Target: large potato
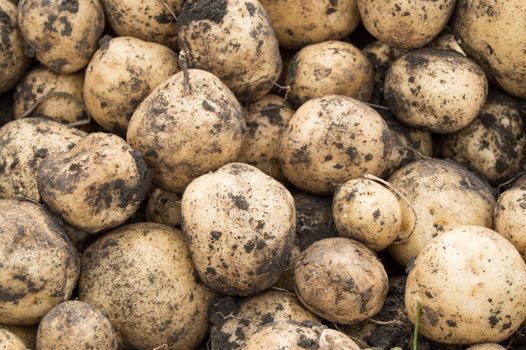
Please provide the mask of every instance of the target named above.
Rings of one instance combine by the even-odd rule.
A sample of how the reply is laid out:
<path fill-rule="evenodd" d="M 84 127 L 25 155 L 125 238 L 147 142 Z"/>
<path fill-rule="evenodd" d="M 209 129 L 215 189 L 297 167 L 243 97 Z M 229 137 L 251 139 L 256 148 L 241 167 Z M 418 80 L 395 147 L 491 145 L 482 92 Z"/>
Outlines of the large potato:
<path fill-rule="evenodd" d="M 0 350 L 26 350 L 26 345 L 22 342 L 23 341 L 19 338 L 13 333 L 8 330 L 0 328 Z"/>
<path fill-rule="evenodd" d="M 95 53 L 86 70 L 84 85 L 84 99 L 90 114 L 97 123 L 107 130 L 122 134 L 125 134 L 130 119 L 138 106 L 149 94 L 156 87 L 176 73 L 178 69 L 177 56 L 172 50 L 159 44 L 147 42 L 131 37 L 118 37 L 108 41 Z"/>
<path fill-rule="evenodd" d="M 76 284 L 80 268 L 77 252 L 75 248 L 66 236 L 66 231 L 60 220 L 37 204 L 14 200 L 0 200 L 0 253 L 2 257 L 0 273 L 0 323 L 8 325 L 28 325 L 37 324 L 48 311 L 58 304 L 69 299 Z"/>
<path fill-rule="evenodd" d="M 84 251 L 82 258 L 82 271 L 79 281 L 79 294 L 80 300 L 90 303 L 108 314 L 110 321 L 122 338 L 123 344 L 134 348 L 151 349 L 163 346 L 170 350 L 194 349 L 204 337 L 208 328 L 208 308 L 213 294 L 200 284 L 187 247 L 181 232 L 168 226 L 150 223 L 141 223 L 121 227 L 112 231 L 98 239 Z"/>
<path fill-rule="evenodd" d="M 262 291 L 274 284 L 285 269 L 295 238 L 295 212 L 293 198 L 284 186 L 256 168 L 249 165 L 238 163 L 231 163 L 222 167 L 216 172 L 202 176 L 192 182 L 184 192 L 181 205 L 184 231 L 199 275 L 206 285 L 215 291 L 229 295 L 251 295 Z"/>
<path fill-rule="evenodd" d="M 147 221 L 154 222 L 180 228 L 182 220 L 181 213 L 181 195 L 169 192 L 157 188 L 150 194 L 146 209 L 146 217 Z"/>
<path fill-rule="evenodd" d="M 97 48 L 97 43 L 104 29 L 104 12 L 99 0 L 75 0 L 71 1 L 57 0 L 21 0 L 18 7 L 18 20 L 21 32 L 26 42 L 35 52 L 36 58 L 43 64 L 58 73 L 72 73 L 84 68 Z"/>
<path fill-rule="evenodd" d="M 524 229 L 526 226 L 526 187 L 522 186 L 520 187 L 514 187 L 506 191 L 499 196 L 495 212 L 495 230 L 505 238 L 509 240 L 515 247 L 524 259 L 526 260 L 526 233 Z"/>
<path fill-rule="evenodd" d="M 206 70 L 218 76 L 233 91 L 240 101 L 247 103 L 259 99 L 268 93 L 280 76 L 282 69 L 282 63 L 279 51 L 278 43 L 266 12 L 258 0 L 187 0 L 178 18 L 178 39 L 180 48 L 187 53 L 189 67 Z"/>
<path fill-rule="evenodd" d="M 499 342 L 510 336 L 522 323 L 526 316 L 526 265 L 512 244 L 490 229 L 474 226 L 463 226 L 451 230 L 439 236 L 423 249 L 417 258 L 414 267 L 408 275 L 405 299 L 406 309 L 410 320 L 415 324 L 417 303 L 421 303 L 420 332 L 427 337 L 448 344 L 469 344 L 485 342 Z"/>
<path fill-rule="evenodd" d="M 181 194 L 188 184 L 194 179 L 225 164 L 236 160 L 243 143 L 243 132 L 245 124 L 242 108 L 230 90 L 213 74 L 200 70 L 188 70 L 188 82 L 183 72 L 178 73 L 155 89 L 144 101 L 135 112 L 130 122 L 127 132 L 127 142 L 141 152 L 153 173 L 153 182 L 161 189 Z"/>

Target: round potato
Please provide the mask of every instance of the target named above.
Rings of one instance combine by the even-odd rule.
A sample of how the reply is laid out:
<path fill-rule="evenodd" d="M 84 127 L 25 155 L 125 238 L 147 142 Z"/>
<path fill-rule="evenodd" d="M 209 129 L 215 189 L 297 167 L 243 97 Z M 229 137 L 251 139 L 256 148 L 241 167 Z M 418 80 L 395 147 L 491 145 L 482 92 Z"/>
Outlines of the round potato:
<path fill-rule="evenodd" d="M 244 115 L 240 105 L 230 90 L 213 74 L 200 70 L 189 70 L 186 78 L 184 72 L 180 72 L 156 88 L 144 101 L 134 113 L 127 130 L 127 142 L 141 152 L 153 173 L 153 180 L 157 187 L 170 192 L 181 193 L 192 180 L 225 164 L 236 160 L 243 144 L 243 131 L 245 127 Z"/>
<path fill-rule="evenodd" d="M 12 326 L 0 325 L 0 332 L 3 328 L 3 330 L 7 331 L 13 334 L 19 338 L 26 347 L 22 349 L 36 349 L 36 338 L 38 327 L 38 325 L 28 326 Z M 4 350 L 12 350 L 10 347 Z M 0 344 L 2 343 L 0 340 Z M 2 349 L 0 345 L 0 349 Z"/>
<path fill-rule="evenodd" d="M 387 275 L 382 264 L 373 252 L 359 242 L 350 239 L 337 237 L 325 239 L 315 242 L 301 254 L 295 266 L 294 277 L 296 288 L 296 294 L 305 306 L 323 319 L 340 324 L 350 324 L 359 322 L 372 317 L 380 311 L 386 298 L 388 287 L 388 280 Z"/>
<path fill-rule="evenodd" d="M 21 0 L 18 7 L 18 22 L 25 41 L 34 51 L 37 59 L 43 64 L 58 73 L 73 73 L 84 68 L 97 48 L 97 43 L 104 30 L 104 12 L 99 0 L 76 0 L 72 1 L 54 0 L 43 1 L 37 0 Z"/>
<path fill-rule="evenodd" d="M 357 0 L 359 11 L 364 25 L 371 34 L 381 41 L 392 47 L 403 49 L 412 49 L 424 46 L 437 36 L 446 25 L 453 12 L 455 5 L 455 0 L 419 1 L 377 0 Z"/>
<path fill-rule="evenodd" d="M 387 104 L 398 119 L 409 126 L 417 128 L 421 128 L 438 133 L 450 133 L 458 131 L 470 124 L 476 117 L 486 100 L 488 89 L 488 83 L 485 75 L 481 68 L 468 58 L 454 51 L 431 49 L 422 49 L 407 53 L 392 64 L 386 75 L 384 89 L 384 96 Z"/>
<path fill-rule="evenodd" d="M 76 284 L 80 269 L 78 256 L 75 248 L 66 236 L 66 230 L 59 219 L 39 205 L 28 202 L 13 200 L 0 200 L 0 256 L 2 256 L 2 267 L 0 274 L 0 324 L 8 325 L 30 325 L 37 324 L 48 311 L 58 304 L 69 299 Z"/>
<path fill-rule="evenodd" d="M 182 223 L 181 210 L 181 195 L 169 192 L 156 188 L 150 195 L 147 205 L 146 212 L 146 217 L 147 221 L 154 222 L 180 228 Z"/>
<path fill-rule="evenodd" d="M 309 101 L 300 107 L 290 121 L 280 140 L 280 160 L 283 172 L 287 179 L 297 187 L 305 191 L 320 194 L 327 194 L 334 190 L 337 185 L 366 174 L 381 175 L 390 154 L 390 140 L 388 127 L 379 114 L 366 104 L 345 96 L 327 96 Z"/>
<path fill-rule="evenodd" d="M 343 95 L 367 102 L 372 98 L 374 83 L 374 74 L 372 65 L 364 54 L 357 48 L 351 44 L 339 41 L 328 41 L 317 44 L 306 46 L 296 54 L 289 66 L 285 82 L 291 89 L 289 95 L 292 103 L 298 107 L 312 99 L 329 95 Z"/>
<path fill-rule="evenodd" d="M 117 337 L 109 320 L 97 309 L 91 305 L 80 301 L 69 301 L 60 304 L 49 311 L 40 323 L 37 336 L 37 347 L 40 350 L 67 349 L 84 349 L 117 350 Z"/>
<path fill-rule="evenodd" d="M 499 196 L 495 212 L 495 230 L 505 238 L 509 240 L 515 247 L 526 261 L 526 233 L 524 230 L 526 223 L 526 189 L 525 185 L 520 187 L 514 187 L 506 191 Z"/>
<path fill-rule="evenodd" d="M 444 231 L 463 225 L 474 225 L 493 228 L 493 211 L 495 207 L 495 201 L 490 186 L 481 180 L 477 176 L 454 163 L 436 159 L 426 159 L 411 163 L 400 169 L 389 178 L 389 183 L 404 195 L 412 205 L 413 209 L 404 201 L 399 201 L 402 209 L 402 227 L 399 237 L 406 240 L 402 243 L 393 245 L 389 248 L 389 252 L 401 265 L 405 266 L 413 260 L 427 243 Z"/>
<path fill-rule="evenodd" d="M 414 267 L 409 274 L 406 287 L 405 304 L 409 319 L 414 323 L 416 318 L 417 303 L 421 304 L 420 332 L 427 337 L 448 344 L 469 344 L 487 342 L 499 342 L 510 336 L 522 323 L 526 315 L 526 266 L 523 260 L 512 244 L 491 229 L 475 226 L 462 226 L 444 233 L 429 243 L 417 257 Z"/>
<path fill-rule="evenodd" d="M 278 80 L 282 70 L 282 63 L 279 51 L 278 43 L 268 17 L 260 2 L 256 0 L 186 0 L 178 19 L 178 40 L 180 48 L 187 54 L 189 67 L 206 70 L 218 76 L 234 93 L 241 102 L 248 103 L 256 100 L 267 94 Z"/>
<path fill-rule="evenodd" d="M 273 285 L 285 269 L 295 238 L 295 210 L 292 196 L 284 186 L 253 166 L 240 163 L 231 163 L 222 167 L 216 172 L 202 176 L 192 182 L 184 192 L 181 205 L 184 230 L 193 259 L 200 277 L 209 288 L 222 294 L 243 296 L 256 294 Z"/>
<path fill-rule="evenodd" d="M 471 346 L 465 350 L 506 350 L 506 348 L 498 344 L 494 343 L 486 343 L 484 344 L 480 344 Z"/>
<path fill-rule="evenodd" d="M 21 339 L 11 332 L 5 329 L 0 328 L 0 350 L 26 350 L 26 346 L 22 341 Z"/>
<path fill-rule="evenodd" d="M 82 271 L 79 281 L 79 296 L 81 300 L 91 304 L 108 314 L 110 321 L 122 338 L 123 346 L 151 349 L 165 345 L 168 350 L 179 349 L 183 350 L 196 348 L 206 334 L 208 327 L 208 308 L 213 294 L 200 284 L 182 233 L 168 226 L 151 223 L 141 223 L 121 227 L 108 233 L 97 240 L 84 251 L 82 258 Z"/>
<path fill-rule="evenodd" d="M 107 130 L 121 134 L 125 134 L 129 121 L 139 104 L 148 96 L 151 91 L 178 71 L 177 55 L 171 50 L 159 44 L 147 42 L 131 37 L 118 37 L 108 41 L 95 53 L 86 70 L 84 85 L 84 99 L 90 114 L 97 123 Z"/>

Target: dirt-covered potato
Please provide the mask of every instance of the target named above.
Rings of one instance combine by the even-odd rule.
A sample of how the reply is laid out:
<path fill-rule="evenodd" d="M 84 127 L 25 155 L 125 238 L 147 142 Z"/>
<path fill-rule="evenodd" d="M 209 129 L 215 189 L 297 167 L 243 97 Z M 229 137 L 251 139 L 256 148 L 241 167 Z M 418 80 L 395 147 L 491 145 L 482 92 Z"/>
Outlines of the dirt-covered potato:
<path fill-rule="evenodd" d="M 168 192 L 158 188 L 157 188 L 150 194 L 146 209 L 146 217 L 147 221 L 154 222 L 180 228 L 182 222 L 181 211 L 181 195 L 174 193 Z"/>
<path fill-rule="evenodd" d="M 421 128 L 438 133 L 450 133 L 458 131 L 465 127 L 474 120 L 485 102 L 488 90 L 488 82 L 482 69 L 468 58 L 454 51 L 450 51 L 434 49 L 423 49 L 407 53 L 392 64 L 386 75 L 384 89 L 384 99 L 396 117 L 404 123 L 412 127 Z"/>
<path fill-rule="evenodd" d="M 458 0 L 452 25 L 455 32 L 461 41 L 461 45 L 465 52 L 482 66 L 488 74 L 493 77 L 504 90 L 517 97 L 526 98 L 526 52 L 524 48 L 526 44 L 526 3 L 522 0 Z"/>
<path fill-rule="evenodd" d="M 472 173 L 454 163 L 436 159 L 426 159 L 411 163 L 400 169 L 389 178 L 389 183 L 404 195 L 412 205 L 413 209 L 403 200 L 399 201 L 402 209 L 402 229 L 399 237 L 407 239 L 402 243 L 390 246 L 389 252 L 403 266 L 407 265 L 422 249 L 428 242 L 441 233 L 449 229 L 464 225 L 474 225 L 493 228 L 493 213 L 495 202 L 490 186 Z M 417 216 L 415 221 L 413 208 Z"/>
<path fill-rule="evenodd" d="M 524 229 L 526 226 L 526 186 L 521 186 L 519 187 L 514 187 L 506 191 L 499 196 L 495 212 L 495 231 L 496 231 L 511 242 L 526 261 L 526 233 Z"/>
<path fill-rule="evenodd" d="M 278 43 L 266 12 L 258 0 L 186 0 L 177 21 L 178 41 L 180 48 L 186 53 L 189 67 L 206 70 L 216 75 L 232 90 L 239 100 L 245 103 L 252 102 L 266 95 L 272 88 L 280 76 L 282 69 L 282 63 L 279 51 Z"/>
<path fill-rule="evenodd" d="M 459 42 L 455 35 L 448 30 L 448 31 L 445 30 L 442 34 L 436 37 L 427 47 L 438 49 L 447 50 L 452 50 L 457 52 L 465 56 L 466 55 L 459 43 Z"/>
<path fill-rule="evenodd" d="M 463 226 L 451 230 L 440 235 L 425 247 L 417 257 L 414 267 L 409 274 L 406 288 L 405 303 L 409 319 L 415 324 L 417 304 L 421 304 L 420 332 L 429 338 L 448 344 L 469 344 L 487 342 L 499 342 L 510 336 L 522 323 L 526 316 L 526 266 L 523 260 L 512 244 L 497 233 L 489 229 L 476 226 Z"/>
<path fill-rule="evenodd" d="M 315 242 L 301 254 L 295 266 L 294 277 L 298 297 L 306 307 L 322 318 L 335 323 L 346 324 L 356 323 L 372 317 L 381 310 L 388 290 L 388 278 L 383 266 L 374 253 L 361 243 L 350 239 L 337 237 L 325 239 Z"/>
<path fill-rule="evenodd" d="M 0 75 L 2 78 L 0 81 L 0 93 L 4 93 L 15 86 L 29 64 L 30 60 L 24 53 L 24 41 L 19 29 L 17 22 L 17 7 L 12 3 L 7 0 L 0 0 Z"/>
<path fill-rule="evenodd" d="M 366 102 L 371 99 L 374 87 L 374 73 L 372 65 L 364 54 L 352 44 L 340 41 L 328 41 L 304 47 L 296 54 L 288 68 L 285 84 L 291 87 L 289 96 L 294 105 L 298 107 L 309 100 L 329 95 L 345 95 Z"/>
<path fill-rule="evenodd" d="M 246 116 L 245 118 L 247 127 L 242 148 L 238 158 L 239 162 L 252 165 L 276 179 L 283 182 L 285 178 L 282 173 L 279 161 L 279 139 L 288 122 L 294 113 L 292 108 L 282 97 L 270 94 L 246 107 Z"/>
<path fill-rule="evenodd" d="M 526 135 L 524 122 L 520 107 L 516 101 L 508 96 L 495 90 L 491 90 L 486 103 L 481 110 L 477 118 L 467 127 L 456 133 L 445 135 L 442 141 L 442 155 L 458 162 L 482 175 L 493 184 L 498 184 L 507 180 L 518 173 L 522 168 L 526 158 Z"/>
<path fill-rule="evenodd" d="M 50 155 L 56 155 L 71 149 L 85 136 L 84 132 L 63 125 L 53 121 L 39 118 L 26 118 L 13 121 L 0 128 L 0 198 L 13 198 L 17 196 L 27 197 L 36 201 L 40 199 L 37 187 L 37 172 L 41 161 Z"/>
<path fill-rule="evenodd" d="M 120 37 L 107 40 L 93 56 L 86 70 L 84 85 L 84 99 L 90 114 L 97 123 L 107 130 L 119 133 L 125 134 L 129 121 L 138 106 L 149 94 L 152 90 L 175 74 L 178 70 L 177 56 L 172 50 L 160 44 L 148 42 L 133 37 Z"/>
<path fill-rule="evenodd" d="M 19 338 L 13 333 L 5 329 L 0 328 L 0 350 L 26 350 L 26 345 L 22 342 L 23 341 Z"/>
<path fill-rule="evenodd" d="M 184 0 L 129 0 L 125 1 L 117 0 L 101 0 L 103 6 L 109 22 L 114 31 L 120 36 L 129 36 L 152 42 L 157 42 L 172 48 L 176 47 L 177 38 L 176 33 L 176 21 L 174 17 L 178 15 Z"/>
<path fill-rule="evenodd" d="M 58 73 L 72 73 L 80 70 L 86 66 L 96 49 L 105 25 L 103 7 L 98 0 L 74 0 L 70 1 L 58 0 L 21 0 L 18 6 L 18 20 L 21 32 L 26 42 L 34 51 L 36 58 L 43 64 Z"/>
<path fill-rule="evenodd" d="M 117 350 L 117 337 L 110 322 L 98 309 L 91 305 L 80 301 L 68 301 L 58 305 L 48 312 L 39 325 L 37 337 L 37 349 L 42 350 L 65 349 L 82 349 L 89 350 L 93 349 L 108 350 Z"/>
<path fill-rule="evenodd" d="M 13 200 L 0 200 L 0 256 L 2 256 L 2 267 L 0 271 L 0 323 L 7 325 L 32 325 L 38 323 L 43 316 L 52 308 L 62 302 L 69 299 L 76 284 L 79 272 L 79 261 L 76 249 L 66 236 L 66 230 L 59 219 L 39 205 L 28 202 Z"/>
<path fill-rule="evenodd" d="M 255 296 L 242 299 L 238 302 L 229 297 L 219 299 L 211 310 L 211 320 L 213 325 L 211 329 L 211 345 L 212 349 L 222 350 L 243 349 L 246 345 L 246 340 L 250 338 L 253 334 L 257 332 L 258 328 L 273 322 L 284 321 L 293 321 L 301 323 L 305 321 L 320 322 L 321 320 L 314 314 L 307 310 L 293 294 L 281 291 L 274 290 L 270 290 Z"/>
<path fill-rule="evenodd" d="M 43 66 L 37 66 L 30 71 L 17 85 L 14 97 L 14 108 L 15 118 L 20 118 L 30 110 L 33 109 L 28 116 L 50 119 L 63 124 L 69 124 L 88 120 L 88 116 L 84 108 L 83 102 L 83 82 L 84 78 L 82 73 L 66 74 L 58 74 Z"/>
<path fill-rule="evenodd" d="M 181 71 L 155 89 L 144 101 L 135 112 L 130 122 L 127 132 L 127 142 L 141 152 L 153 173 L 153 179 L 156 186 L 170 192 L 181 193 L 192 180 L 225 164 L 236 160 L 243 143 L 243 132 L 245 125 L 244 114 L 240 105 L 230 90 L 213 74 L 200 70 L 188 70 L 188 81 Z"/>
<path fill-rule="evenodd" d="M 121 138 L 113 134 L 97 133 L 91 133 L 79 142 L 70 150 L 58 155 L 49 156 L 42 161 L 38 171 L 37 182 L 39 193 L 43 202 L 70 224 L 75 227 L 89 233 L 95 233 L 121 225 L 134 214 L 145 197 L 150 185 L 150 173 L 140 153 L 134 150 Z"/>
<path fill-rule="evenodd" d="M 385 0 L 357 0 L 359 11 L 364 25 L 369 32 L 378 39 L 390 46 L 403 49 L 412 49 L 424 46 L 437 36 L 446 25 L 453 12 L 455 5 L 455 0 L 411 1 Z"/>
<path fill-rule="evenodd" d="M 112 231 L 98 239 L 84 251 L 82 258 L 82 271 L 79 282 L 79 299 L 95 306 L 107 314 L 112 324 L 122 339 L 123 344 L 135 348 L 151 349 L 165 345 L 168 350 L 194 349 L 204 337 L 208 328 L 208 308 L 213 294 L 200 284 L 182 233 L 168 226 L 151 223 L 141 223 L 121 227 Z"/>
<path fill-rule="evenodd" d="M 390 140 L 388 127 L 385 122 L 377 112 L 366 104 L 345 96 L 327 96 L 321 98 L 310 100 L 299 108 L 290 121 L 280 140 L 280 160 L 283 172 L 288 180 L 297 187 L 305 191 L 320 194 L 329 194 L 337 185 L 364 174 L 381 175 L 390 154 Z"/>
<path fill-rule="evenodd" d="M 484 343 L 486 344 L 482 344 L 474 345 L 466 349 L 467 350 L 506 350 L 506 348 L 498 344 L 494 343 Z"/>
<path fill-rule="evenodd" d="M 24 350 L 25 349 L 36 349 L 36 337 L 37 333 L 38 325 L 28 326 L 8 326 L 0 324 L 0 331 L 5 330 L 13 334 L 19 338 L 25 346 Z M 13 350 L 9 348 L 5 350 Z M 0 344 L 3 344 L 2 343 L 0 340 Z M 2 350 L 1 345 L 0 346 Z"/>

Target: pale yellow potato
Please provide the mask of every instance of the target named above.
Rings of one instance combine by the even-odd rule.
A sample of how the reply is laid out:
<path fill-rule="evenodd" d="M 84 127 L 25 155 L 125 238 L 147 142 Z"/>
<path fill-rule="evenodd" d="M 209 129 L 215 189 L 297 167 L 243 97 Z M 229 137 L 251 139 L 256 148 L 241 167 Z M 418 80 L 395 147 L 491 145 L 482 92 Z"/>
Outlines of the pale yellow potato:
<path fill-rule="evenodd" d="M 494 343 L 486 343 L 484 344 L 480 344 L 471 346 L 465 350 L 505 350 L 506 348 L 498 344 Z"/>
<path fill-rule="evenodd" d="M 181 195 L 169 192 L 156 188 L 150 195 L 146 209 L 146 217 L 147 221 L 154 222 L 180 228 L 182 222 L 181 211 Z"/>
<path fill-rule="evenodd" d="M 511 242 L 525 260 L 526 258 L 526 233 L 525 229 L 526 225 L 526 187 L 522 186 L 518 187 L 514 187 L 506 191 L 499 196 L 495 212 L 495 230 L 505 238 Z"/>
<path fill-rule="evenodd" d="M 0 325 L 0 331 L 3 329 L 15 335 L 20 339 L 27 349 L 36 349 L 36 338 L 38 327 L 38 325 L 28 326 L 12 326 Z"/>
<path fill-rule="evenodd" d="M 19 338 L 13 333 L 5 329 L 0 328 L 0 350 L 26 350 L 26 346 L 25 345 L 20 338 Z"/>

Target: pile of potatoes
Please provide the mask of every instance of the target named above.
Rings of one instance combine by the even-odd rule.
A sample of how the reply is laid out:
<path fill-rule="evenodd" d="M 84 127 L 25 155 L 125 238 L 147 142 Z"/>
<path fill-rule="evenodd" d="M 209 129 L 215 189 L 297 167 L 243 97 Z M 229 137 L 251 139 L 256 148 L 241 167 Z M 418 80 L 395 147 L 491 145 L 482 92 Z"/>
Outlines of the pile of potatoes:
<path fill-rule="evenodd" d="M 128 0 L 0 0 L 0 350 L 36 349 L 247 350 L 475 350 L 526 349 L 526 2 L 522 0 Z"/>

